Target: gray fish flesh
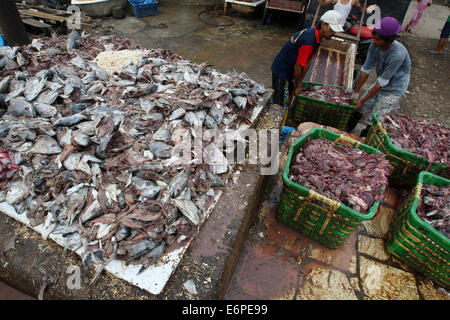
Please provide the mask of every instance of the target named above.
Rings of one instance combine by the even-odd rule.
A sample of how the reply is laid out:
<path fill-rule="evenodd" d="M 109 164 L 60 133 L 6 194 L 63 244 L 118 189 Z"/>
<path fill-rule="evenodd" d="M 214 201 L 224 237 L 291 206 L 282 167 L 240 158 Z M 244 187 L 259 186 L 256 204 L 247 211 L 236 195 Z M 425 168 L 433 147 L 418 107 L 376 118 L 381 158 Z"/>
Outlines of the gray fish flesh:
<path fill-rule="evenodd" d="M 57 113 L 57 109 L 54 107 L 50 105 L 44 103 L 34 102 L 33 105 L 36 110 L 37 114 L 43 117 L 48 118 L 55 116 Z"/>
<path fill-rule="evenodd" d="M 7 91 L 9 88 L 10 83 L 11 79 L 11 76 L 6 76 L 8 77 L 4 77 L 0 82 L 0 94 L 3 93 L 7 92 Z"/>
<path fill-rule="evenodd" d="M 245 107 L 247 103 L 247 99 L 246 97 L 238 96 L 233 98 L 233 102 L 240 108 L 242 109 L 245 108 Z"/>
<path fill-rule="evenodd" d="M 153 84 L 144 84 L 133 87 L 130 87 L 126 88 L 122 94 L 122 97 L 127 98 L 136 98 L 150 94 L 156 92 L 157 88 L 157 86 Z"/>
<path fill-rule="evenodd" d="M 147 99 L 143 98 L 139 98 L 139 103 L 140 107 L 146 112 L 147 115 L 155 106 L 155 103 Z"/>
<path fill-rule="evenodd" d="M 82 80 L 86 85 L 91 83 L 92 82 L 96 80 L 96 76 L 95 71 L 90 72 L 86 73 L 86 74 L 83 78 Z"/>
<path fill-rule="evenodd" d="M 81 114 L 77 114 L 70 116 L 61 118 L 55 121 L 54 124 L 56 126 L 72 126 L 84 120 L 88 120 L 89 119 L 85 116 Z"/>
<path fill-rule="evenodd" d="M 148 141 L 147 144 L 154 155 L 155 155 L 160 158 L 170 158 L 173 147 L 164 143 L 155 141 Z"/>
<path fill-rule="evenodd" d="M 17 204 L 26 198 L 26 197 L 29 193 L 29 187 L 23 182 L 25 181 L 17 181 L 10 184 L 8 191 L 6 194 L 6 198 L 5 199 L 8 204 L 12 205 Z"/>
<path fill-rule="evenodd" d="M 231 89 L 230 92 L 234 97 L 239 96 L 245 96 L 247 95 L 247 91 L 241 88 L 234 88 L 236 89 Z"/>
<path fill-rule="evenodd" d="M 15 61 L 12 59 L 8 59 L 6 62 L 5 66 L 3 67 L 7 70 L 13 70 L 19 68 L 19 66 L 16 61 Z"/>
<path fill-rule="evenodd" d="M 62 150 L 60 146 L 56 140 L 47 135 L 43 135 L 38 137 L 36 142 L 30 152 L 34 153 L 47 154 L 58 154 L 62 152 Z"/>
<path fill-rule="evenodd" d="M 8 60 L 8 58 L 6 57 L 4 57 L 0 59 L 0 70 L 1 70 L 5 67 L 6 63 Z"/>
<path fill-rule="evenodd" d="M 24 92 L 25 98 L 30 102 L 37 98 L 42 91 L 46 85 L 46 80 L 44 79 L 40 80 L 37 78 L 28 78 L 26 82 Z"/>
<path fill-rule="evenodd" d="M 79 103 L 71 105 L 71 113 L 74 114 L 78 113 L 84 110 L 90 106 L 92 104 L 88 103 Z"/>
<path fill-rule="evenodd" d="M 158 141 L 162 141 L 166 143 L 169 143 L 171 140 L 171 131 L 165 128 L 160 127 L 154 134 L 152 137 L 152 139 Z"/>
<path fill-rule="evenodd" d="M 209 115 L 207 115 L 205 119 L 204 123 L 208 128 L 213 129 L 217 129 L 218 127 L 216 121 Z"/>
<path fill-rule="evenodd" d="M 149 118 L 154 121 L 161 121 L 159 122 L 163 121 L 164 117 L 161 113 L 153 113 L 149 115 Z"/>
<path fill-rule="evenodd" d="M 168 119 L 170 121 L 175 120 L 182 117 L 186 114 L 186 110 L 182 108 L 177 108 L 179 109 L 174 110 L 171 114 Z"/>
<path fill-rule="evenodd" d="M 74 142 L 79 146 L 85 147 L 89 145 L 90 143 L 90 141 L 89 136 L 79 131 L 75 131 L 72 135 Z"/>
<path fill-rule="evenodd" d="M 154 200 L 157 196 L 161 190 L 159 186 L 158 186 L 153 182 L 149 180 L 144 179 L 134 176 L 136 177 L 132 177 L 132 185 L 138 190 L 140 194 L 143 198 L 147 198 L 151 200 Z"/>
<path fill-rule="evenodd" d="M 218 126 L 222 121 L 224 114 L 224 110 L 219 108 L 215 106 L 214 106 L 210 108 L 209 116 L 210 115 L 216 122 Z"/>
<path fill-rule="evenodd" d="M 96 78 L 97 78 L 103 81 L 108 81 L 109 79 L 109 77 L 107 73 L 101 68 L 95 64 L 93 63 L 89 63 L 90 66 L 95 73 Z"/>
<path fill-rule="evenodd" d="M 199 211 L 197 207 L 193 201 L 192 200 L 180 199 L 172 199 L 172 203 L 180 210 L 183 215 L 191 221 L 194 225 L 198 225 L 200 222 Z"/>
<path fill-rule="evenodd" d="M 48 104 L 50 105 L 54 103 L 58 97 L 59 93 L 56 91 L 47 90 L 39 94 L 36 101 L 42 103 Z"/>
<path fill-rule="evenodd" d="M 81 57 L 77 55 L 76 57 L 70 60 L 70 61 L 72 64 L 80 69 L 84 69 L 86 66 L 86 61 Z"/>
<path fill-rule="evenodd" d="M 187 187 L 189 175 L 187 172 L 183 171 L 179 173 L 172 179 L 172 180 L 169 185 L 169 190 L 171 197 L 175 198 L 179 196 L 182 190 L 183 190 Z"/>
<path fill-rule="evenodd" d="M 127 262 L 129 262 L 138 258 L 148 253 L 156 246 L 155 242 L 148 239 L 145 239 L 137 243 L 126 246 L 126 247 L 123 248 L 127 250 L 128 256 Z"/>
<path fill-rule="evenodd" d="M 14 99 L 10 102 L 9 111 L 13 113 L 14 115 L 19 116 L 32 117 L 36 117 L 36 112 L 32 104 L 26 101 L 27 100 L 23 97 L 19 97 Z"/>

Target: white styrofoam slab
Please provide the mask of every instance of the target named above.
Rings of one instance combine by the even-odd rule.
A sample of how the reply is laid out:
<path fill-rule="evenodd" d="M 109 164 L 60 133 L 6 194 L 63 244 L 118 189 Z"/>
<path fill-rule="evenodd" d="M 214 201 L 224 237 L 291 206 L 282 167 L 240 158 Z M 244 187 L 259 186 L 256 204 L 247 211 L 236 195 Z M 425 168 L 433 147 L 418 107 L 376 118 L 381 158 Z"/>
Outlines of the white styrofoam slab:
<path fill-rule="evenodd" d="M 168 253 L 163 255 L 158 262 L 150 266 L 138 275 L 141 265 L 130 265 L 126 266 L 124 261 L 116 260 L 112 260 L 103 268 L 108 272 L 144 290 L 156 295 L 160 294 L 170 277 L 177 267 L 187 249 L 192 241 L 192 238 L 186 241 L 181 247 Z M 37 232 L 42 235 L 45 231 L 44 224 L 39 225 L 34 227 L 30 225 L 30 221 L 27 217 L 25 212 L 18 214 L 13 206 L 12 206 L 5 201 L 0 203 L 0 211 Z M 214 208 L 223 192 L 221 190 L 217 190 L 214 198 L 214 202 L 205 213 L 204 222 L 208 217 Z M 63 236 L 59 234 L 50 234 L 49 238 L 61 246 L 65 247 L 65 240 Z M 82 247 L 75 252 L 81 257 L 82 251 Z"/>

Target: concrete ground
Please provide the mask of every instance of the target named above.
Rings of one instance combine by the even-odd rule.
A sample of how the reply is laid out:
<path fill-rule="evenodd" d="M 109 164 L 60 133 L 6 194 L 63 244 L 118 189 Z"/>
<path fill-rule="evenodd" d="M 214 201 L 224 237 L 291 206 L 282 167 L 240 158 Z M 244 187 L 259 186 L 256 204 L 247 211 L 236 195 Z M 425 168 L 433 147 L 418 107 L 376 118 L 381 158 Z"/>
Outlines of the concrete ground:
<path fill-rule="evenodd" d="M 184 259 L 160 296 L 153 296 L 107 274 L 102 275 L 94 287 L 87 286 L 93 275 L 93 270 L 82 271 L 82 290 L 67 290 L 65 270 L 72 264 L 81 265 L 79 259 L 69 254 L 63 254 L 61 249 L 51 241 L 44 241 L 31 230 L 17 238 L 16 248 L 0 258 L 0 279 L 30 296 L 36 298 L 42 285 L 42 274 L 33 264 L 42 266 L 54 276 L 54 283 L 47 285 L 43 299 L 301 299 L 449 299 L 428 282 L 387 256 L 382 248 L 386 227 L 397 203 L 397 194 L 390 189 L 383 208 L 374 220 L 364 224 L 352 234 L 341 249 L 330 250 L 282 225 L 275 218 L 276 206 L 281 192 L 280 173 L 268 179 L 261 179 L 258 168 L 242 168 L 242 184 L 226 186 L 229 191 L 212 214 Z M 269 24 L 261 25 L 261 15 L 244 16 L 236 12 L 230 14 L 228 19 L 207 16 L 203 11 L 207 6 L 188 4 L 173 0 L 164 0 L 159 9 L 159 15 L 140 19 L 130 16 L 120 21 L 109 18 L 92 20 L 100 25 L 90 32 L 103 34 L 114 33 L 125 36 L 145 47 L 160 47 L 172 50 L 178 54 L 197 63 L 207 62 L 222 73 L 234 70 L 243 73 L 271 88 L 270 64 L 278 51 L 295 30 L 297 18 L 291 15 L 281 15 Z M 392 272 L 390 288 L 379 292 L 370 287 L 368 269 Z M 0 219 L 0 244 L 7 240 L 9 235 L 22 232 L 26 228 L 2 215 Z M 265 116 L 259 127 L 279 127 L 283 111 L 274 107 Z M 193 279 L 199 293 L 191 294 L 181 285 L 188 279 Z M 15 291 L 0 285 L 0 297 L 15 298 Z M 433 18 L 422 17 L 423 22 L 442 16 L 438 6 L 428 12 Z M 232 21 L 232 26 L 211 26 L 201 21 L 199 17 L 210 24 L 226 24 Z M 431 27 L 425 35 L 430 38 L 435 34 Z M 448 84 L 442 83 L 442 88 L 448 88 Z M 428 113 L 433 117 L 433 109 Z"/>

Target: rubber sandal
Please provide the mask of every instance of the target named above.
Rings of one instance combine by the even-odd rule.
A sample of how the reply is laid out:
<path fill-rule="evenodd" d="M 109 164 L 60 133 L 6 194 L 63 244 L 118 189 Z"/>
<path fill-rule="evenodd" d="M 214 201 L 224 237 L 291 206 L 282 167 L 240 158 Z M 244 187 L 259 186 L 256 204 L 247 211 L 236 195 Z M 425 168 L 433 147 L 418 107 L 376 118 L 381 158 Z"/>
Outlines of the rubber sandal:
<path fill-rule="evenodd" d="M 437 55 L 442 55 L 442 53 L 438 53 L 433 50 L 428 52 L 432 53 L 430 54 Z"/>

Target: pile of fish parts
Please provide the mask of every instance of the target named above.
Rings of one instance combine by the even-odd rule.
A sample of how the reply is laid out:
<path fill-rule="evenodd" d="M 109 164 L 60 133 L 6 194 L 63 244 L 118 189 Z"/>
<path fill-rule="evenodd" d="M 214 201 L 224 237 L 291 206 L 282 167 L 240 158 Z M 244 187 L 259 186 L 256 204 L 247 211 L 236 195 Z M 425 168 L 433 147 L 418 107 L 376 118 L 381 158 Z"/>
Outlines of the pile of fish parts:
<path fill-rule="evenodd" d="M 0 192 L 0 202 L 6 202 L 20 214 L 25 214 L 33 226 L 44 225 L 44 240 L 51 234 L 63 235 L 66 241 L 65 249 L 76 250 L 82 248 L 84 266 L 92 262 L 96 265 L 115 259 L 143 266 L 141 271 L 157 261 L 163 253 L 196 235 L 207 211 L 215 204 L 214 198 L 227 181 L 225 173 L 232 168 L 228 165 L 214 165 L 215 158 L 224 159 L 224 153 L 213 142 L 201 140 L 200 148 L 190 150 L 197 156 L 210 157 L 211 166 L 201 162 L 182 163 L 172 150 L 179 147 L 186 137 L 193 137 L 196 125 L 200 130 L 215 129 L 237 129 L 250 124 L 252 111 L 261 101 L 265 88 L 242 74 L 234 72 L 223 74 L 203 64 L 195 64 L 165 49 L 148 49 L 138 64 L 128 63 L 120 73 L 110 75 L 93 61 L 99 53 L 108 50 L 136 50 L 140 48 L 127 39 L 116 36 L 94 36 L 72 33 L 68 36 L 39 39 L 24 47 L 0 47 L 0 148 L 6 151 L 20 168 Z"/>
<path fill-rule="evenodd" d="M 439 232 L 448 238 L 450 234 L 450 226 L 449 222 L 450 214 L 450 186 L 423 185 L 422 192 L 422 200 L 417 210 L 417 213 L 420 218 L 428 223 Z"/>
<path fill-rule="evenodd" d="M 339 105 L 349 105 L 351 101 L 352 91 L 347 89 L 341 88 L 336 88 L 331 86 L 313 85 L 308 85 L 303 87 L 302 95 L 322 101 L 330 102 L 331 103 L 335 103 Z"/>
<path fill-rule="evenodd" d="M 289 177 L 291 181 L 313 190 L 328 198 L 338 201 L 356 211 L 364 214 L 377 200 L 383 201 L 384 188 L 388 183 L 388 178 L 392 167 L 386 159 L 384 154 L 370 154 L 362 150 L 339 144 L 323 138 L 317 138 L 308 140 L 291 163 Z"/>
<path fill-rule="evenodd" d="M 445 165 L 450 168 L 450 129 L 438 124 L 431 124 L 425 121 L 418 121 L 411 118 L 407 115 L 401 114 L 387 114 L 381 117 L 382 124 L 391 140 L 392 144 L 399 148 L 409 152 L 421 158 L 428 159 L 429 164 L 437 162 Z M 449 174 L 449 170 L 447 170 L 447 177 Z"/>

